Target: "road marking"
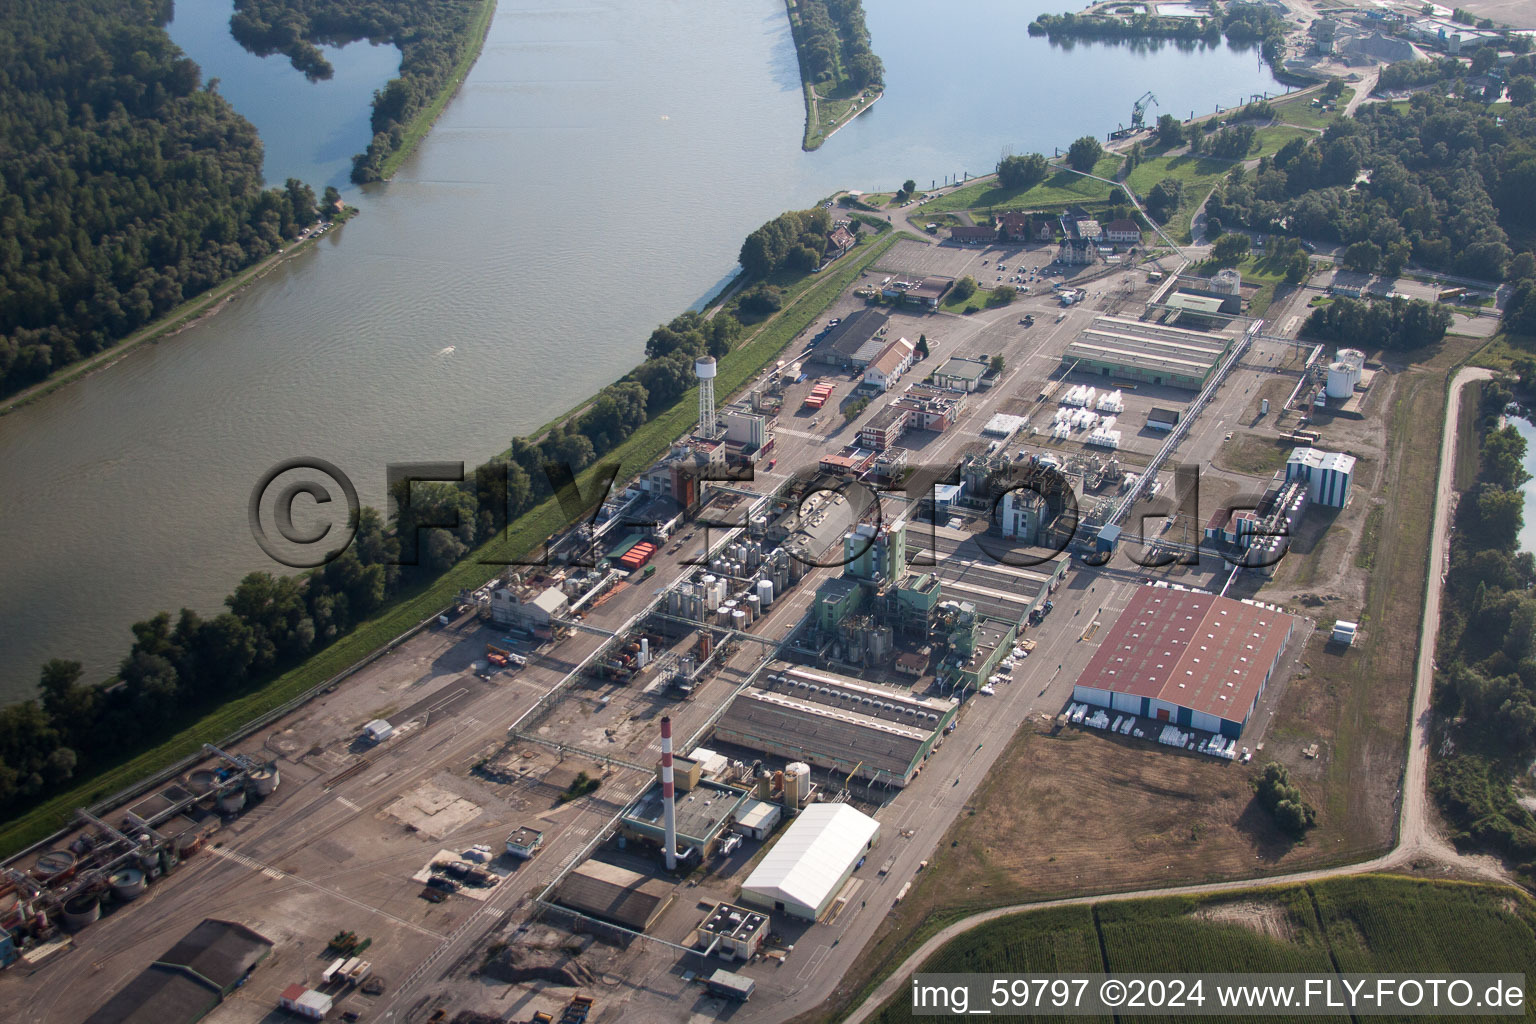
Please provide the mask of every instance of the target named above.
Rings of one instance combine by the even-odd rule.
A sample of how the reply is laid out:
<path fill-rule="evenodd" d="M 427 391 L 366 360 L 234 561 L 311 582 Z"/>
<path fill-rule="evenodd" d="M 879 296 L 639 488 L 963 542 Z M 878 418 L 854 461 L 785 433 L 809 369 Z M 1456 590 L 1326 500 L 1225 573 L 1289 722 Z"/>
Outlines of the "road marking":
<path fill-rule="evenodd" d="M 338 796 L 336 801 L 353 812 L 359 812 L 361 808 L 346 798 Z"/>
<path fill-rule="evenodd" d="M 285 873 L 275 868 L 263 864 L 245 855 L 232 851 L 216 847 L 209 847 L 210 851 L 216 855 L 239 864 L 275 880 L 282 880 L 288 877 Z"/>
<path fill-rule="evenodd" d="M 830 952 L 831 946 L 823 944 L 816 949 L 797 976 L 798 979 L 805 979 L 814 972 Z"/>

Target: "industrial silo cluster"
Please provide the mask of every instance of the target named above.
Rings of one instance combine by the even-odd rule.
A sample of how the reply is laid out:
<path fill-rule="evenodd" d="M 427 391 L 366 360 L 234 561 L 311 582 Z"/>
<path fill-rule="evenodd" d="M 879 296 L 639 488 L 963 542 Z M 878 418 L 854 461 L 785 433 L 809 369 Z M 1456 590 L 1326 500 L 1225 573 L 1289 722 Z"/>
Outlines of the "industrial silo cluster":
<path fill-rule="evenodd" d="M 1366 353 L 1353 349 L 1341 349 L 1337 352 L 1335 361 L 1330 364 L 1326 371 L 1325 393 L 1328 398 L 1345 399 L 1351 397 L 1362 378 Z"/>
<path fill-rule="evenodd" d="M 22 855 L 0 869 L 0 951 L 24 950 L 52 941 L 62 932 L 78 932 L 108 913 L 137 899 L 152 884 L 176 869 L 224 820 L 274 792 L 280 779 L 275 764 L 223 753 L 208 747 L 222 759 L 217 767 L 199 768 L 140 798 L 134 804 L 111 815 L 116 824 L 80 809 L 75 830 L 59 837 L 54 847 Z"/>
<path fill-rule="evenodd" d="M 767 551 L 759 541 L 749 539 L 727 545 L 710 563 L 707 571 L 694 580 L 680 583 L 666 594 L 666 614 L 698 622 L 745 630 L 770 608 L 774 600 L 803 575 L 805 567 L 780 546 Z"/>

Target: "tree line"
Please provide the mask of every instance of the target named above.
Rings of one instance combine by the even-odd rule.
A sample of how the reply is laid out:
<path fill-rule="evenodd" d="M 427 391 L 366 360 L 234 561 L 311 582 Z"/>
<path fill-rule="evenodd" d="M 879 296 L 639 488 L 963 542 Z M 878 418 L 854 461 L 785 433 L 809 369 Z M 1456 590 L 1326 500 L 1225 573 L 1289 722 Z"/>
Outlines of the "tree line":
<path fill-rule="evenodd" d="M 578 473 L 629 438 L 640 426 L 671 408 L 695 385 L 694 360 L 702 355 L 725 356 L 744 334 L 733 302 L 710 318 L 690 310 L 655 328 L 644 344 L 644 361 L 623 378 L 603 388 L 581 411 L 540 435 L 513 438 L 508 452 L 476 467 L 461 483 L 412 483 L 394 491 L 389 515 L 363 507 L 352 543 L 326 566 L 292 577 L 257 571 L 246 576 L 224 601 L 225 611 L 206 618 L 193 611 L 162 612 L 132 626 L 134 641 L 113 679 L 98 683 L 84 681 L 79 661 L 55 658 L 41 668 L 38 697 L 0 709 L 0 815 L 17 815 L 64 788 L 72 778 L 89 775 L 157 742 L 229 700 L 257 689 L 340 638 L 401 595 L 416 591 L 548 498 L 570 474 Z M 800 211 L 774 221 L 821 224 L 826 211 Z M 797 272 L 787 266 L 776 280 L 791 284 Z M 424 528 L 455 521 L 456 528 Z"/>
<path fill-rule="evenodd" d="M 1483 103 L 1426 92 L 1415 94 L 1406 109 L 1381 103 L 1362 107 L 1354 119 L 1336 119 L 1319 138 L 1293 138 L 1272 157 L 1262 157 L 1254 174 L 1235 167 L 1207 201 L 1206 212 L 1226 225 L 1332 241 L 1348 246 L 1368 241 L 1390 272 L 1408 263 L 1491 281 L 1505 280 L 1518 248 L 1528 251 L 1536 219 L 1536 123 L 1536 104 L 1507 105 L 1491 110 Z"/>
<path fill-rule="evenodd" d="M 792 21 L 803 74 L 806 80 L 815 83 L 835 83 L 844 78 L 848 79 L 856 89 L 883 85 L 883 64 L 870 48 L 864 12 L 860 0 L 800 0 L 798 24 Z"/>
<path fill-rule="evenodd" d="M 1054 41 L 1077 38 L 1129 40 L 1163 38 L 1192 43 L 1200 41 L 1213 45 L 1225 37 L 1229 43 L 1259 46 L 1265 60 L 1278 71 L 1284 52 L 1285 21 L 1282 15 L 1262 3 L 1234 2 L 1217 8 L 1211 16 L 1202 18 L 1162 17 L 1142 13 L 1121 17 L 1069 12 L 1058 15 L 1043 14 L 1030 23 L 1027 30 L 1031 36 L 1045 36 Z"/>
<path fill-rule="evenodd" d="M 434 0 L 429 4 L 413 0 L 235 0 L 235 12 L 231 20 L 232 35 L 247 49 L 262 56 L 278 53 L 287 56 L 294 67 L 313 79 L 329 78 L 334 71 L 316 43 L 341 44 L 363 39 L 395 45 L 401 52 L 400 73 L 374 94 L 371 122 L 373 136 L 366 150 L 355 156 L 351 179 L 359 184 L 380 179 L 384 163 L 403 143 L 405 128 L 448 84 L 459 61 L 477 42 L 471 34 L 484 0 Z"/>
<path fill-rule="evenodd" d="M 1303 333 L 1309 337 L 1367 349 L 1409 350 L 1440 342 L 1452 323 L 1452 314 L 1445 306 L 1416 299 L 1410 300 L 1394 296 L 1389 298 L 1364 301 L 1341 297 L 1314 309 L 1304 324 Z"/>
<path fill-rule="evenodd" d="M 16 0 L 0 7 L 0 340 L 0 394 L 14 392 L 109 346 L 276 250 L 320 216 L 312 189 L 292 178 L 281 188 L 262 188 L 262 145 L 252 125 L 234 111 L 162 29 L 172 13 L 170 0 Z"/>
<path fill-rule="evenodd" d="M 739 252 L 738 260 L 749 278 L 763 279 L 785 270 L 804 274 L 819 266 L 827 245 L 827 236 L 832 226 L 829 212 L 821 207 L 813 210 L 788 211 L 767 222 L 747 236 Z"/>
<path fill-rule="evenodd" d="M 1536 752 L 1536 563 L 1529 552 L 1517 551 L 1523 521 L 1521 485 L 1530 478 L 1522 467 L 1527 445 L 1513 425 L 1499 426 L 1506 405 L 1517 397 L 1529 403 L 1536 380 L 1536 361 L 1520 356 L 1511 375 L 1484 384 L 1479 409 L 1480 444 L 1477 480 L 1458 500 L 1441 622 L 1434 693 L 1436 757 L 1431 770 L 1431 787 L 1459 845 L 1490 849 L 1512 860 L 1528 882 L 1536 871 L 1536 818 L 1518 802 L 1515 787 Z"/>

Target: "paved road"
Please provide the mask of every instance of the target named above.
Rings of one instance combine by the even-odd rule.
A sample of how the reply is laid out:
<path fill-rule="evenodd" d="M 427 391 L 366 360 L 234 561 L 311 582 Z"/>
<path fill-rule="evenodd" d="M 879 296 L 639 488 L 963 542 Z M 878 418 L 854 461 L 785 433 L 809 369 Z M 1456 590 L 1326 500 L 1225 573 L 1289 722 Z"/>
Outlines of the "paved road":
<path fill-rule="evenodd" d="M 929 939 L 881 983 L 870 997 L 844 1020 L 844 1024 L 861 1024 L 906 986 L 908 976 L 945 943 L 988 921 L 1023 911 L 1163 896 L 1219 893 L 1254 887 L 1303 883 L 1326 878 L 1390 869 L 1427 855 L 1448 859 L 1457 857 L 1453 849 L 1432 831 L 1427 810 L 1426 785 L 1429 706 L 1442 587 L 1428 588 L 1421 630 L 1419 658 L 1414 682 L 1411 729 L 1397 844 L 1389 853 L 1355 865 L 1216 883 L 1151 889 L 1108 895 L 1088 896 L 1005 906 L 973 915 L 946 928 Z M 1488 370 L 1465 367 L 1454 376 L 1445 417 L 1429 565 L 1444 568 L 1447 555 L 1453 484 L 1456 431 L 1463 388 L 1468 383 L 1492 376 Z M 1480 872 L 1505 880 L 1482 863 L 1470 859 L 1464 862 Z"/>

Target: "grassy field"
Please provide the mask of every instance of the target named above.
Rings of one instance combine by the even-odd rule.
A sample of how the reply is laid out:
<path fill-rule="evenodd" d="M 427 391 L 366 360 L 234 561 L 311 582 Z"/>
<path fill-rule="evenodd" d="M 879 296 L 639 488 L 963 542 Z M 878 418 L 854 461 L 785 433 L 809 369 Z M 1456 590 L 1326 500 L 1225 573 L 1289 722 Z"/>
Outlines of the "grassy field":
<path fill-rule="evenodd" d="M 938 212 L 971 209 L 984 209 L 998 211 L 1107 201 L 1110 197 L 1113 186 L 1062 169 L 1030 189 L 1009 189 L 998 186 L 995 176 L 990 176 L 940 197 L 927 205 L 924 210 Z M 1104 178 L 1114 178 L 1123 159 L 1116 155 L 1107 155 L 1094 167 L 1094 174 Z"/>
<path fill-rule="evenodd" d="M 1277 972 L 1416 973 L 1469 971 L 1529 974 L 1536 965 L 1536 903 L 1517 889 L 1465 883 L 1424 881 L 1384 875 L 1365 875 L 1300 886 L 1258 888 L 1216 896 L 1164 898 L 1046 909 L 1009 916 L 986 923 L 946 944 L 921 966 L 926 972 Z M 905 991 L 871 1019 L 879 1024 L 915 1021 Z"/>
<path fill-rule="evenodd" d="M 1338 114 L 1334 113 L 1325 113 L 1319 108 L 1311 105 L 1311 101 L 1319 95 L 1315 90 L 1302 95 L 1283 100 L 1270 102 L 1280 119 L 1287 124 L 1310 128 L 1324 129 Z M 1355 91 L 1353 87 L 1346 86 L 1337 100 L 1337 106 L 1341 108 L 1346 106 L 1353 98 Z"/>
<path fill-rule="evenodd" d="M 479 56 L 496 7 L 496 0 L 482 0 L 482 5 L 471 27 L 472 45 L 466 48 L 448 81 L 429 105 L 417 114 L 405 128 L 401 144 L 385 161 L 381 169 L 381 176 L 386 180 L 392 177 L 401 165 L 415 150 L 455 94 Z"/>
<path fill-rule="evenodd" d="M 1182 151 L 1157 153 L 1130 171 L 1125 180 L 1138 196 L 1144 196 L 1163 178 L 1173 178 L 1183 183 L 1185 197 L 1180 209 L 1164 227 L 1171 237 L 1181 242 L 1189 242 L 1191 217 L 1210 191 L 1237 161 L 1214 157 L 1193 155 Z M 1274 153 L 1293 138 L 1312 134 L 1302 129 L 1284 124 L 1261 129 L 1256 134 L 1256 145 L 1245 158 L 1250 160 Z"/>
<path fill-rule="evenodd" d="M 522 557 L 550 536 L 570 524 L 552 497 L 523 515 L 502 536 L 482 546 L 433 583 L 402 595 L 385 611 L 291 671 L 185 724 L 178 732 L 0 827 L 0 854 L 8 854 L 41 840 L 68 820 L 75 808 L 88 806 L 197 751 L 204 742 L 220 742 L 251 721 L 330 680 L 450 604 L 462 588 L 478 586 L 496 575 L 500 564 Z M 862 246 L 820 275 L 809 275 L 790 289 L 783 309 L 721 361 L 716 391 L 724 398 L 748 382 L 870 265 L 904 234 L 892 233 Z M 696 416 L 696 392 L 691 390 L 668 410 L 640 427 L 625 443 L 599 461 L 622 463 L 619 483 L 655 459 L 692 426 Z M 576 477 L 582 493 L 588 493 L 601 469 L 595 465 Z"/>
<path fill-rule="evenodd" d="M 1221 468 L 1229 471 L 1267 478 L 1284 466 L 1292 445 L 1279 443 L 1273 436 L 1240 432 L 1230 441 L 1223 444 L 1214 461 Z"/>

